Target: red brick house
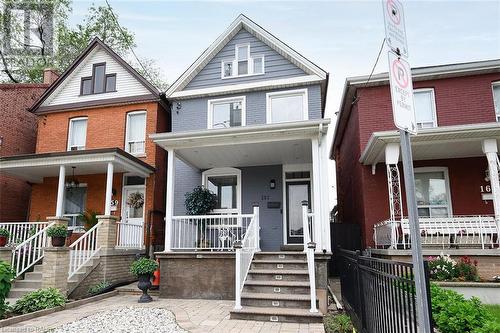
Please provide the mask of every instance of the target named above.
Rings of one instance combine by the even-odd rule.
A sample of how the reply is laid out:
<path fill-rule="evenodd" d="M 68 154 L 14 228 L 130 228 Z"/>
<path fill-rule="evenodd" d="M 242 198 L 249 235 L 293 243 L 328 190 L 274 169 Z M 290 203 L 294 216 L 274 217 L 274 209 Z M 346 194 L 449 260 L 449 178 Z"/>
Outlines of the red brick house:
<path fill-rule="evenodd" d="M 56 73 L 49 69 L 44 72 L 43 84 L 0 84 L 0 157 L 34 153 L 36 145 L 37 121 L 37 117 L 28 110 L 33 104 L 58 77 Z M 5 222 L 25 221 L 28 216 L 28 212 L 31 188 L 29 184 L 24 181 L 2 173 L 0 176 L 0 221 Z"/>
<path fill-rule="evenodd" d="M 498 143 L 500 136 L 500 60 L 417 68 L 413 70 L 416 115 L 420 132 L 412 138 L 417 200 L 424 248 L 476 247 L 483 249 L 498 247 L 498 226 L 500 214 L 500 194 L 498 180 Z M 344 89 L 330 157 L 336 161 L 338 212 L 340 222 L 357 223 L 361 225 L 362 241 L 365 247 L 405 250 L 409 248 L 408 227 L 404 190 L 399 153 L 399 135 L 393 123 L 390 93 L 387 73 L 373 76 L 367 84 L 368 77 L 355 77 L 347 79 Z"/>

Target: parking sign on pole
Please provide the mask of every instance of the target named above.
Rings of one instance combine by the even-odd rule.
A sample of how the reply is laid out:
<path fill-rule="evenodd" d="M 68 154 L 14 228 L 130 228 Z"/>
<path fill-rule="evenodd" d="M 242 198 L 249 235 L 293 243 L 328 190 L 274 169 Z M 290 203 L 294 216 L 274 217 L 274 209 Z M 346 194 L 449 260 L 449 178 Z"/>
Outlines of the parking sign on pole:
<path fill-rule="evenodd" d="M 404 58 L 408 58 L 408 49 L 406 36 L 405 21 L 403 8 L 403 4 L 397 0 L 383 0 L 383 11 L 384 15 L 385 29 L 386 39 L 391 49 Z"/>

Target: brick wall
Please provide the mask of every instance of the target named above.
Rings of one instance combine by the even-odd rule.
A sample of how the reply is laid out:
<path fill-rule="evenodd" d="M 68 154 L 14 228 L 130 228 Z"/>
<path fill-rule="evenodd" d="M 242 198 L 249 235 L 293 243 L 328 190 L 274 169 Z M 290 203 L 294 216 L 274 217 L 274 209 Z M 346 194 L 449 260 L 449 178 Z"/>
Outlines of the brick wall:
<path fill-rule="evenodd" d="M 2 141 L 0 148 L 0 156 L 2 157 L 23 154 L 27 154 L 35 152 L 37 125 L 35 115 L 28 111 L 28 109 L 48 87 L 48 84 L 0 84 L 0 137 Z M 30 196 L 30 187 L 26 182 L 4 174 L 0 174 L 0 222 L 26 221 Z"/>

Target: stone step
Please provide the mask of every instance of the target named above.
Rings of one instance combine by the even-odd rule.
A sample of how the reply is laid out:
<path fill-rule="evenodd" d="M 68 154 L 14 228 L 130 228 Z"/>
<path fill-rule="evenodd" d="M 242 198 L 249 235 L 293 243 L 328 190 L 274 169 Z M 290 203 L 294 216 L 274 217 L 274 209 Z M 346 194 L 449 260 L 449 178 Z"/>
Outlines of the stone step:
<path fill-rule="evenodd" d="M 282 308 L 276 307 L 259 307 L 243 306 L 242 309 L 236 310 L 232 310 L 230 313 L 230 319 L 236 319 L 249 320 L 279 322 L 308 323 L 322 323 L 323 316 L 321 312 L 312 313 L 307 309 Z"/>
<path fill-rule="evenodd" d="M 24 279 L 26 280 L 18 280 L 14 282 L 13 287 L 14 288 L 23 288 L 40 289 L 42 284 L 42 280 L 30 280 Z"/>
<path fill-rule="evenodd" d="M 309 295 L 310 291 L 309 285 L 308 281 L 304 286 L 282 285 L 272 285 L 267 281 L 252 280 L 254 281 L 246 281 L 242 292 L 261 293 L 289 294 L 304 294 Z M 262 284 L 250 284 L 250 282 L 266 282 Z M 294 282 L 292 281 L 275 281 L 278 282 Z"/>
<path fill-rule="evenodd" d="M 275 269 L 271 270 L 265 269 L 251 269 L 248 273 L 247 280 L 263 280 L 268 281 L 272 280 L 283 281 L 308 281 L 309 279 L 308 270 L 289 270 L 279 269 L 281 270 Z"/>
<path fill-rule="evenodd" d="M 306 260 L 306 256 L 304 252 L 300 251 L 281 251 L 277 252 L 256 252 L 254 255 L 254 260 Z"/>
<path fill-rule="evenodd" d="M 39 272 L 31 272 L 25 273 L 24 279 L 31 280 L 41 280 L 42 278 L 42 273 L 41 271 Z"/>
<path fill-rule="evenodd" d="M 298 269 L 303 270 L 307 270 L 308 266 L 307 265 L 307 261 L 301 260 L 285 260 L 253 260 L 251 265 L 251 269 L 277 269 L 294 270 Z"/>
<path fill-rule="evenodd" d="M 41 264 L 36 264 L 34 267 L 33 272 L 42 273 L 43 269 L 43 265 L 40 263 Z"/>
<path fill-rule="evenodd" d="M 28 293 L 32 292 L 38 289 L 39 288 L 12 288 L 9 293 L 8 297 L 11 298 L 20 298 L 24 295 Z"/>
<path fill-rule="evenodd" d="M 290 308 L 309 309 L 311 304 L 310 299 L 310 295 L 302 294 L 292 294 L 270 293 L 250 293 L 244 292 L 241 296 L 241 302 L 243 306 L 260 307 L 269 307 Z M 318 307 L 318 300 L 317 305 Z"/>

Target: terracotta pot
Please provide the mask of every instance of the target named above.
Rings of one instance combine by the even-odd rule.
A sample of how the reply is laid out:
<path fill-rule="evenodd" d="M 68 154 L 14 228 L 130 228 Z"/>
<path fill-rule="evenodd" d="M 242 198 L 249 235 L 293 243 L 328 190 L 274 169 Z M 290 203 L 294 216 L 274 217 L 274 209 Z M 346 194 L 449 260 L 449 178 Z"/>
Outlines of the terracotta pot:
<path fill-rule="evenodd" d="M 65 245 L 66 241 L 66 237 L 52 237 L 51 242 L 52 246 L 55 247 L 63 247 Z"/>
<path fill-rule="evenodd" d="M 140 298 L 138 302 L 141 303 L 145 303 L 152 302 L 153 300 L 151 296 L 147 293 L 148 289 L 150 289 L 152 285 L 151 280 L 151 274 L 144 274 L 138 276 L 139 280 L 138 283 L 138 287 L 143 293 Z"/>
<path fill-rule="evenodd" d="M 7 243 L 8 239 L 8 237 L 4 236 L 0 236 L 0 247 L 5 247 Z"/>

